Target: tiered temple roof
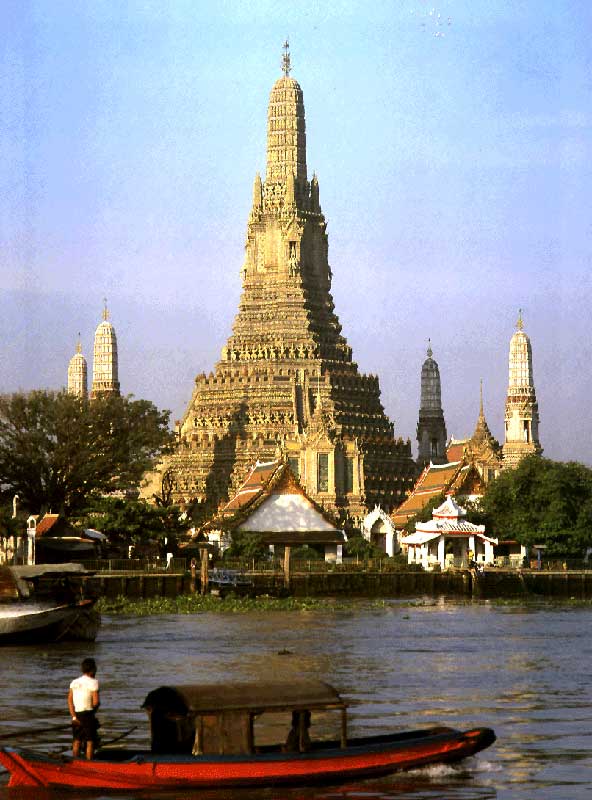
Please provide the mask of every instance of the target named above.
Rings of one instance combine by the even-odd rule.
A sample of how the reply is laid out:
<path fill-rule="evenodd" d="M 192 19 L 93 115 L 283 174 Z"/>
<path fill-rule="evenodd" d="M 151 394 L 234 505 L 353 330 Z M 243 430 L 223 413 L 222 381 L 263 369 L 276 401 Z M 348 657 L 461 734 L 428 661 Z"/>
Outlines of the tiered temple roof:
<path fill-rule="evenodd" d="M 257 463 L 250 471 L 246 479 L 237 492 L 219 512 L 199 530 L 201 535 L 217 529 L 231 533 L 236 531 L 257 532 L 265 543 L 286 545 L 321 544 L 341 544 L 346 540 L 334 518 L 308 496 L 293 474 L 285 461 L 279 460 L 274 462 Z"/>
<path fill-rule="evenodd" d="M 481 384 L 480 393 L 480 406 L 478 418 L 473 435 L 467 439 L 451 439 L 447 447 L 447 457 L 449 462 L 461 460 L 475 465 L 485 484 L 496 477 L 502 469 L 502 448 L 491 432 L 485 417 L 483 401 L 483 389 Z"/>
<path fill-rule="evenodd" d="M 471 495 L 482 492 L 482 485 L 480 477 L 474 465 L 462 460 L 441 465 L 429 464 L 422 472 L 409 496 L 402 503 L 390 516 L 397 529 L 403 528 L 410 519 L 420 513 L 431 500 L 447 493 L 451 493 Z"/>

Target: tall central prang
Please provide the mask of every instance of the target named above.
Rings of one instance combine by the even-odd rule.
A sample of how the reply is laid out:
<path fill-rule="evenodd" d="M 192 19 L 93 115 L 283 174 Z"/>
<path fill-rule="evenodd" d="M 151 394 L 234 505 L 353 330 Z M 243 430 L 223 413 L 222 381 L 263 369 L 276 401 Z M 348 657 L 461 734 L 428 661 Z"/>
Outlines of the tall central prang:
<path fill-rule="evenodd" d="M 286 42 L 283 60 L 283 75 L 274 83 L 269 100 L 265 182 L 257 175 L 254 182 L 253 203 L 248 222 L 239 311 L 214 373 L 198 375 L 191 401 L 179 426 L 178 450 L 160 466 L 164 490 L 178 502 L 198 501 L 213 510 L 243 481 L 253 463 L 284 456 L 311 497 L 340 516 L 346 527 L 353 527 L 377 503 L 387 511 L 397 505 L 412 486 L 416 472 L 409 442 L 394 439 L 393 427 L 381 405 L 378 377 L 360 374 L 333 308 L 325 217 L 321 210 L 318 179 L 307 177 L 305 118 L 302 89 L 290 73 L 290 56 Z"/>

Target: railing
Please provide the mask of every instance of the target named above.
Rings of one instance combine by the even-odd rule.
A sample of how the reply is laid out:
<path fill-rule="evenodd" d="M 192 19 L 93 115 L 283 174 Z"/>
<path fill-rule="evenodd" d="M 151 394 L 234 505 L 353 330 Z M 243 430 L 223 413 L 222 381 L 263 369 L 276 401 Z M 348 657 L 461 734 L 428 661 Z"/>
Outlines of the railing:
<path fill-rule="evenodd" d="M 494 566 L 499 568 L 512 569 L 520 569 L 523 565 L 523 557 L 518 554 L 517 555 L 503 556 L 499 556 L 494 559 Z"/>
<path fill-rule="evenodd" d="M 186 558 L 174 558 L 168 561 L 164 559 L 105 559 L 85 560 L 81 562 L 86 570 L 97 572 L 130 572 L 145 573 L 149 572 L 160 573 L 164 572 L 175 573 L 184 573 L 188 568 L 188 563 Z"/>
<path fill-rule="evenodd" d="M 321 559 L 305 560 L 292 559 L 290 563 L 290 571 L 294 574 L 322 574 L 340 572 L 371 572 L 386 573 L 417 570 L 417 565 L 410 565 L 400 560 L 386 558 L 372 559 L 344 558 L 341 564 Z M 81 562 L 86 569 L 96 572 L 125 573 L 185 573 L 191 569 L 191 560 L 184 558 L 173 558 L 168 562 L 164 559 L 124 559 L 107 559 L 85 560 Z M 230 569 L 245 573 L 255 573 L 274 574 L 283 572 L 283 561 L 279 559 L 237 559 L 216 560 L 215 565 L 220 569 Z M 592 562 L 581 559 L 553 560 L 548 559 L 541 562 L 531 561 L 527 568 L 544 571 L 592 571 Z M 496 557 L 494 563 L 495 567 L 503 569 L 516 569 L 525 568 L 521 556 Z M 466 569 L 469 565 L 466 558 L 447 558 L 446 568 Z M 199 576 L 200 566 L 199 561 L 195 565 Z"/>
<path fill-rule="evenodd" d="M 290 572 L 295 573 L 309 573 L 322 574 L 332 572 L 378 572 L 382 573 L 400 571 L 408 568 L 405 563 L 386 558 L 370 559 L 346 558 L 341 564 L 321 559 L 303 560 L 293 559 L 290 563 Z M 173 558 L 168 563 L 163 559 L 104 559 L 86 560 L 82 562 L 85 568 L 93 572 L 160 573 L 164 572 L 175 573 L 183 573 L 191 569 L 191 560 L 184 558 Z M 222 570 L 235 570 L 246 573 L 282 573 L 284 568 L 282 559 L 229 559 L 218 560 L 212 565 Z M 199 560 L 196 565 L 198 575 L 200 570 Z"/>
<path fill-rule="evenodd" d="M 406 564 L 386 557 L 375 559 L 344 558 L 341 563 L 319 559 L 304 560 L 294 559 L 290 560 L 290 572 L 295 573 L 359 572 L 369 571 L 384 572 L 401 571 L 402 568 L 406 568 Z M 283 561 L 279 559 L 258 560 L 250 559 L 224 559 L 220 565 L 224 568 L 235 569 L 245 572 L 260 572 L 264 573 L 283 572 Z"/>

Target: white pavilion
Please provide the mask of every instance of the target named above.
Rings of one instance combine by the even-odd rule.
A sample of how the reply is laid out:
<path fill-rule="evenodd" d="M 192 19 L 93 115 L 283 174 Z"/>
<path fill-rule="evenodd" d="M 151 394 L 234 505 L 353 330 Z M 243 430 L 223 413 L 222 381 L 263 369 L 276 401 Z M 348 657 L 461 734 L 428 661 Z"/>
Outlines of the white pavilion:
<path fill-rule="evenodd" d="M 485 526 L 471 523 L 465 520 L 466 510 L 456 503 L 452 495 L 448 494 L 444 502 L 432 512 L 432 520 L 424 523 L 416 523 L 415 532 L 401 539 L 401 544 L 407 551 L 409 564 L 418 564 L 428 571 L 438 567 L 442 570 L 453 568 L 467 568 L 473 560 L 479 565 L 494 564 L 494 545 L 498 545 L 498 540 L 485 535 Z"/>

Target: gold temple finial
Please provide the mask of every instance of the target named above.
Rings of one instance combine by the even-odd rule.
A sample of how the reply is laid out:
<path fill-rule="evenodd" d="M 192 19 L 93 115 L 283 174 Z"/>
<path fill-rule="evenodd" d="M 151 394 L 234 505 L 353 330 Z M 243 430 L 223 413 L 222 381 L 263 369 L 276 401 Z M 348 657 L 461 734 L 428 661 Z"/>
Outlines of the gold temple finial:
<path fill-rule="evenodd" d="M 483 379 L 480 379 L 480 417 L 484 417 L 483 398 Z"/>
<path fill-rule="evenodd" d="M 103 320 L 106 321 L 109 319 L 109 313 L 107 305 L 107 298 L 102 299 L 104 303 L 103 316 Z"/>
<path fill-rule="evenodd" d="M 76 346 L 76 353 L 79 354 L 82 352 L 82 349 L 80 331 L 78 334 L 78 338 Z"/>
<path fill-rule="evenodd" d="M 432 358 L 433 352 L 431 346 L 431 338 L 428 338 L 428 343 L 427 354 L 428 358 Z"/>
<path fill-rule="evenodd" d="M 291 65 L 289 49 L 289 41 L 287 38 L 283 46 L 284 51 L 282 59 L 282 67 L 284 74 L 284 76 L 288 77 L 291 69 Z"/>
<path fill-rule="evenodd" d="M 518 319 L 516 325 L 517 329 L 519 330 L 523 330 L 522 308 L 519 309 Z"/>

